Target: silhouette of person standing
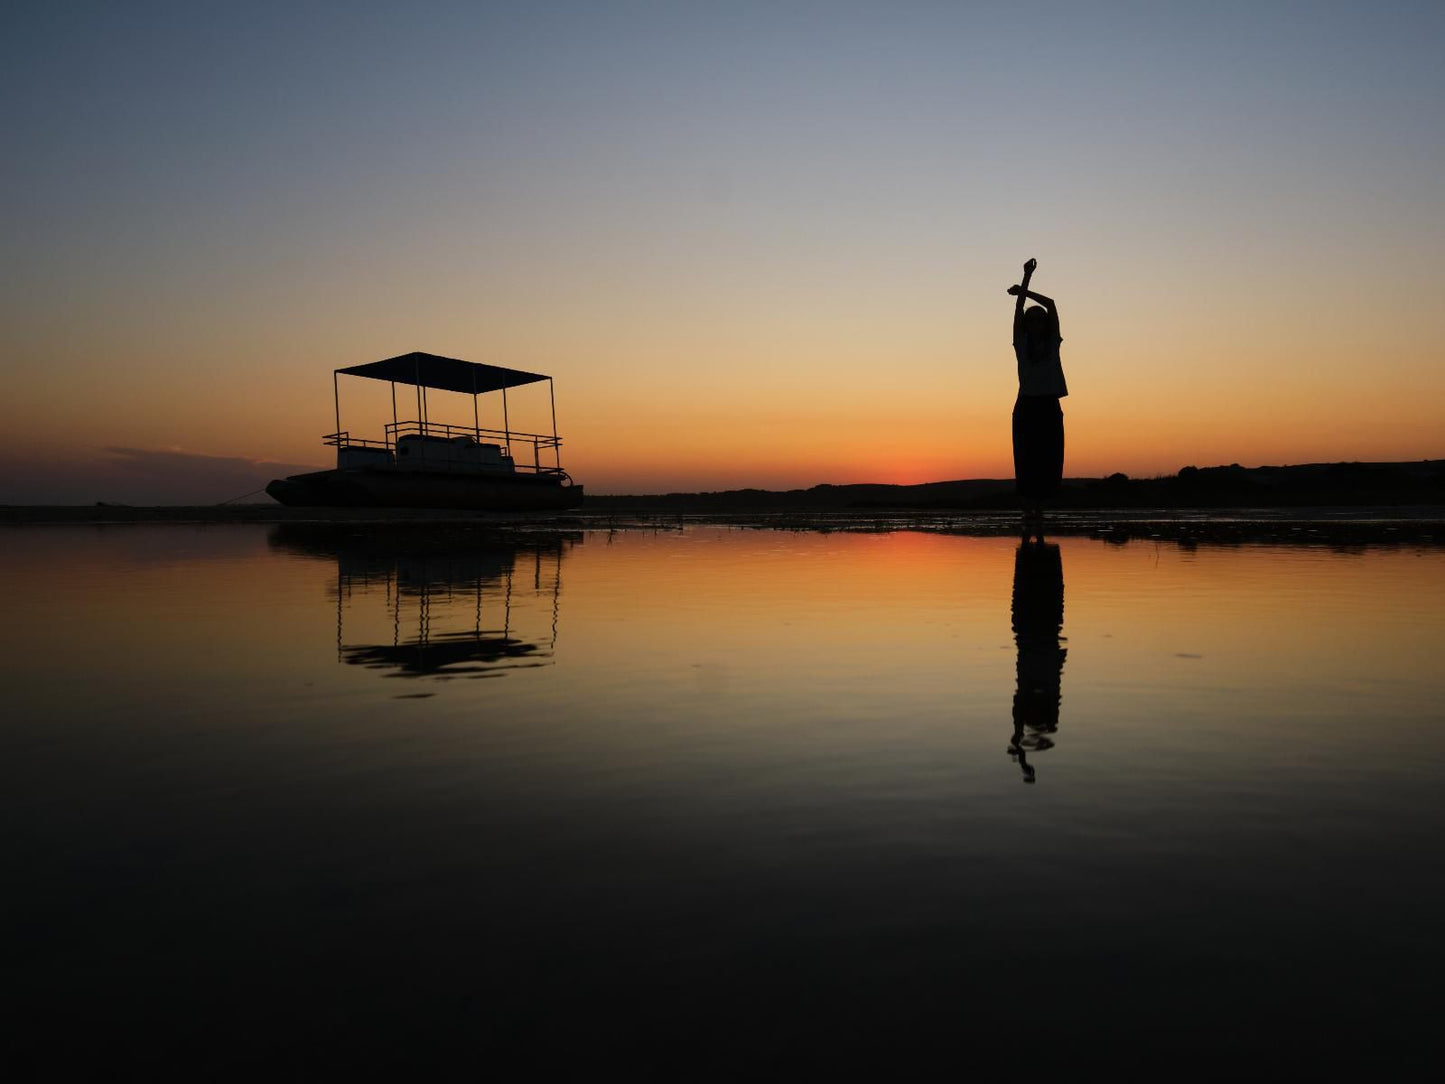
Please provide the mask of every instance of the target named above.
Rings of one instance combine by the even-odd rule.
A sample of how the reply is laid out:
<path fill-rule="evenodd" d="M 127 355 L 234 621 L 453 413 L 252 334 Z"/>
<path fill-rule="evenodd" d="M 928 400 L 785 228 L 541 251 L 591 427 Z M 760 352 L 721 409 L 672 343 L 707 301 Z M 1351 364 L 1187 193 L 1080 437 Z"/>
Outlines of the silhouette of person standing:
<path fill-rule="evenodd" d="M 1007 293 L 1017 298 L 1012 334 L 1020 388 L 1011 418 L 1016 486 L 1024 509 L 1024 533 L 1027 538 L 1031 525 L 1041 534 L 1044 501 L 1056 495 L 1060 489 L 1064 457 L 1064 430 L 1060 399 L 1068 394 L 1059 354 L 1061 339 L 1057 307 L 1052 299 L 1030 291 L 1028 287 L 1038 262 L 1031 258 L 1024 264 L 1022 283 L 1008 288 Z M 1039 303 L 1026 309 L 1025 299 Z"/>
<path fill-rule="evenodd" d="M 1025 783 L 1035 782 L 1035 769 L 1027 762 L 1027 753 L 1048 750 L 1054 743 L 1050 736 L 1057 731 L 1061 700 L 1061 677 L 1067 649 L 1062 646 L 1064 587 L 1060 547 L 1055 544 L 1025 540 L 1016 551 L 1011 614 L 1017 649 L 1017 682 L 1013 705 L 1013 733 L 1007 752 L 1019 763 Z"/>

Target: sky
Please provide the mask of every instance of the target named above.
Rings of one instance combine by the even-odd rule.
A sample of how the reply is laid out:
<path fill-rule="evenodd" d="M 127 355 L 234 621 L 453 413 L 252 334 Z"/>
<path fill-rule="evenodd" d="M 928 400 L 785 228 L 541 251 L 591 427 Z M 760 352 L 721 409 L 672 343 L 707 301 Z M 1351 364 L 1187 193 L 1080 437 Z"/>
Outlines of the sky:
<path fill-rule="evenodd" d="M 1099 3 L 839 2 L 163 3 L 128 3 L 7 3 L 0 38 L 0 241 L 1 417 L 13 451 L 0 480 L 0 503 L 224 501 L 279 474 L 332 465 L 332 369 L 420 350 L 552 375 L 565 467 L 592 492 L 625 493 L 1012 476 L 1009 414 L 1017 388 L 1007 288 L 1035 256 L 1034 288 L 1058 300 L 1067 380 L 1067 476 L 1151 476 L 1197 465 L 1445 458 L 1445 352 L 1438 333 L 1445 280 L 1445 3 Z M 351 379 L 341 386 L 342 423 L 354 434 L 380 436 L 387 386 Z M 522 430 L 551 428 L 544 385 L 512 392 L 511 422 Z M 470 421 L 471 403 L 434 396 L 432 419 Z"/>

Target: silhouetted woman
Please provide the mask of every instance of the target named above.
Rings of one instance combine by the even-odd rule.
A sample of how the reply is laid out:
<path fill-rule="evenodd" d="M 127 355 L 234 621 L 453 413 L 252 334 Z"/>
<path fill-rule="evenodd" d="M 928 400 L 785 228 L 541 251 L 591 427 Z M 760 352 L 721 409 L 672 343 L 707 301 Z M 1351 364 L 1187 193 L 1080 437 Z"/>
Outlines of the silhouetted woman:
<path fill-rule="evenodd" d="M 1012 417 L 1013 452 L 1017 490 L 1023 504 L 1025 537 L 1031 524 L 1041 533 L 1044 502 L 1058 493 L 1061 484 L 1064 455 L 1063 417 L 1059 401 L 1068 394 L 1059 354 L 1061 339 L 1057 309 L 1053 300 L 1027 289 L 1038 261 L 1030 258 L 1024 266 L 1022 284 L 1009 287 L 1007 292 L 1016 298 L 1013 337 L 1020 389 Z M 1026 309 L 1025 299 L 1039 303 Z"/>

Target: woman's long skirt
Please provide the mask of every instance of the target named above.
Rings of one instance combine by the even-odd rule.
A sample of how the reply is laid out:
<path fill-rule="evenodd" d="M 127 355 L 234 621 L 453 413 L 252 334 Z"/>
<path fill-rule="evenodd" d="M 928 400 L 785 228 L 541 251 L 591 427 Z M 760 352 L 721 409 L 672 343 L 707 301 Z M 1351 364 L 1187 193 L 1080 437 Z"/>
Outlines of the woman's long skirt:
<path fill-rule="evenodd" d="M 1063 414 L 1057 397 L 1019 395 L 1012 414 L 1013 451 L 1017 492 L 1022 498 L 1041 501 L 1058 493 L 1061 484 L 1064 456 Z"/>

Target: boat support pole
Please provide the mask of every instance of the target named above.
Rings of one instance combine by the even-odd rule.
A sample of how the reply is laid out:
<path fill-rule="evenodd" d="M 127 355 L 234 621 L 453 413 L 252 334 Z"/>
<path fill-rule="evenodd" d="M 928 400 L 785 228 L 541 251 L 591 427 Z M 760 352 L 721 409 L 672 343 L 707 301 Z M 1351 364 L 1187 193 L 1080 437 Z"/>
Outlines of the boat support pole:
<path fill-rule="evenodd" d="M 340 447 L 340 435 L 341 429 L 339 411 L 339 396 L 338 375 L 334 370 L 333 375 L 333 385 L 335 412 L 335 419 L 336 423 L 334 432 L 337 434 L 338 446 L 338 450 Z"/>
<path fill-rule="evenodd" d="M 474 430 L 475 438 L 478 444 L 480 444 L 480 435 L 477 398 L 478 394 L 476 387 L 476 374 L 474 369 L 472 373 L 473 394 Z"/>
<path fill-rule="evenodd" d="M 509 416 L 508 413 L 506 388 L 502 387 L 502 399 L 504 415 L 504 427 L 506 454 L 511 456 L 510 441 Z"/>
<path fill-rule="evenodd" d="M 423 435 L 425 431 L 423 407 L 422 402 L 422 388 L 420 379 L 419 360 L 418 360 L 415 367 L 416 383 L 417 407 L 417 422 Z"/>
<path fill-rule="evenodd" d="M 548 382 L 549 388 L 549 397 L 551 405 L 552 430 L 554 454 L 556 458 L 556 467 L 560 473 L 560 443 L 557 438 L 557 430 L 555 404 L 555 399 L 554 382 L 549 378 Z"/>
<path fill-rule="evenodd" d="M 390 384 L 393 412 L 393 424 L 390 444 L 394 442 L 398 425 L 396 396 L 395 383 L 393 380 Z"/>

